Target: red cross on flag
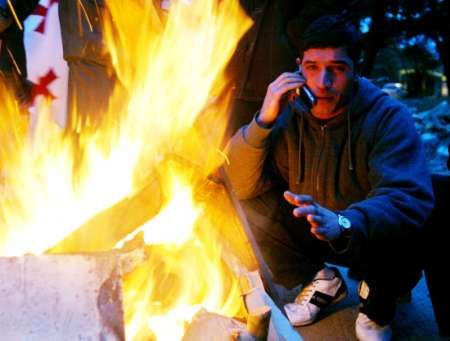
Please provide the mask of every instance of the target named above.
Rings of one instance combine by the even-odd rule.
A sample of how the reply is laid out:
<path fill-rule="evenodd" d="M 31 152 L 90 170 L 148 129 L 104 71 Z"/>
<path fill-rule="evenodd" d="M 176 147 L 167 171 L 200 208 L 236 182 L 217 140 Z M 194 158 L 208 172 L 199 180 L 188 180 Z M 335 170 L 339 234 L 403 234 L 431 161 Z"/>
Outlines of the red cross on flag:
<path fill-rule="evenodd" d="M 58 0 L 40 0 L 38 5 L 33 13 L 24 21 L 24 42 L 26 51 L 28 79 L 36 84 L 32 92 L 33 100 L 33 105 L 30 110 L 33 122 L 36 118 L 36 108 L 42 100 L 46 99 L 51 101 L 51 112 L 56 122 L 62 127 L 66 126 L 68 68 L 63 56 L 59 17 L 58 14 Z"/>

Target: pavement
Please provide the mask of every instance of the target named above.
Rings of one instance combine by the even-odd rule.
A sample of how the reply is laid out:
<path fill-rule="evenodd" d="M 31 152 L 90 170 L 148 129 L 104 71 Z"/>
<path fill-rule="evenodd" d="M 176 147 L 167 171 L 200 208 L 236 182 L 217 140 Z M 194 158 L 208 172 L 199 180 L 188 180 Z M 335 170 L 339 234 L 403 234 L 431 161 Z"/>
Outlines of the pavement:
<path fill-rule="evenodd" d="M 318 320 L 313 324 L 308 326 L 298 327 L 297 330 L 305 341 L 321 341 L 325 340 L 342 341 L 350 341 L 357 340 L 355 334 L 355 322 L 358 312 L 359 299 L 357 293 L 358 281 L 352 279 L 347 276 L 347 269 L 343 268 L 338 268 L 346 281 L 349 290 L 347 298 L 334 306 L 328 308 L 322 312 Z M 439 337 L 439 333 L 424 276 L 412 291 L 411 301 L 399 303 L 395 318 L 392 324 L 393 334 L 393 340 L 412 340 L 416 341 L 427 340 L 447 340 L 449 339 Z"/>

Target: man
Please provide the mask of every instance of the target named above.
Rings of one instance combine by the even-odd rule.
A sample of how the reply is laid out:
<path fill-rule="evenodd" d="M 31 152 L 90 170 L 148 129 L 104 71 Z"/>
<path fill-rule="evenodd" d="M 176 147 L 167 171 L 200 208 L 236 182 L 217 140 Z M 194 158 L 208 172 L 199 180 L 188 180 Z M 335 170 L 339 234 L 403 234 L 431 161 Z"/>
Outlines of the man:
<path fill-rule="evenodd" d="M 69 66 L 68 91 L 68 116 L 67 131 L 78 133 L 86 129 L 97 129 L 105 115 L 115 86 L 120 84 L 112 64 L 110 55 L 107 50 L 103 32 L 102 21 L 107 14 L 106 4 L 104 0 L 60 0 L 59 5 L 59 13 L 63 50 L 63 56 Z"/>
<path fill-rule="evenodd" d="M 295 35 L 303 31 L 312 20 L 324 14 L 339 13 L 345 10 L 351 10 L 354 1 L 348 0 L 338 2 L 327 0 L 301 1 L 293 0 L 240 0 L 240 4 L 248 16 L 253 20 L 254 24 L 239 42 L 235 52 L 227 67 L 227 75 L 233 83 L 233 97 L 232 108 L 228 125 L 227 136 L 231 136 L 240 127 L 251 119 L 253 113 L 262 105 L 268 84 L 284 70 L 294 69 L 295 65 L 296 48 L 290 36 L 291 31 Z"/>
<path fill-rule="evenodd" d="M 63 50 L 63 55 L 69 67 L 68 92 L 68 131 L 77 133 L 87 128 L 95 130 L 102 122 L 108 109 L 110 100 L 115 88 L 123 86 L 112 64 L 111 56 L 106 45 L 103 23 L 104 18 L 111 19 L 107 2 L 103 0 L 59 0 L 59 13 Z M 154 1 L 159 3 L 156 8 L 162 24 L 165 16 L 163 6 L 169 6 L 171 1 Z"/>
<path fill-rule="evenodd" d="M 420 277 L 420 251 L 417 247 L 421 229 L 433 206 L 434 200 L 429 176 L 419 136 L 415 130 L 410 113 L 400 103 L 384 94 L 367 80 L 357 75 L 356 68 L 360 53 L 360 34 L 353 25 L 338 16 L 325 16 L 314 21 L 301 36 L 298 63 L 302 73 L 283 73 L 269 86 L 261 109 L 247 126 L 242 127 L 233 137 L 228 146 L 229 163 L 225 168 L 236 194 L 241 200 L 263 255 L 278 282 L 290 287 L 302 282 L 304 286 L 295 301 L 285 306 L 287 315 L 293 325 L 298 326 L 315 322 L 321 309 L 343 299 L 348 291 L 337 269 L 325 266 L 325 261 L 351 267 L 361 272 L 363 276 L 359 290 L 361 304 L 356 323 L 356 336 L 362 340 L 387 340 L 393 335 L 389 325 L 394 316 L 396 299 L 412 289 Z M 286 97 L 291 97 L 292 91 L 306 85 L 318 99 L 309 111 L 304 105 L 285 104 Z"/>

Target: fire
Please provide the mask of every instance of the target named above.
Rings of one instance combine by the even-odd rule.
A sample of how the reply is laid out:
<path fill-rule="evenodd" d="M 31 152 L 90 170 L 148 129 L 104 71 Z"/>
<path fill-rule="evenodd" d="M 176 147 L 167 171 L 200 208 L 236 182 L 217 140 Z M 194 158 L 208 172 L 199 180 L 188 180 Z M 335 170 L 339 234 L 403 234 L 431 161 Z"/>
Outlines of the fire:
<path fill-rule="evenodd" d="M 38 107 L 38 120 L 32 130 L 9 90 L 0 84 L 1 121 L 0 125 L 1 209 L 0 251 L 3 256 L 45 252 L 92 217 L 142 188 L 148 179 L 157 176 L 164 196 L 163 207 L 157 216 L 140 227 L 137 232 L 143 232 L 150 251 L 150 260 L 125 278 L 126 338 L 139 339 L 144 336 L 164 340 L 181 339 L 186 325 L 200 308 L 230 316 L 235 315 L 241 307 L 236 283 L 228 268 L 223 265 L 222 246 L 214 230 L 231 223 L 229 210 L 225 209 L 226 194 L 216 188 L 211 191 L 205 183 L 207 176 L 224 160 L 220 150 L 226 125 L 229 83 L 224 75 L 224 69 L 241 37 L 251 24 L 236 0 L 208 0 L 174 1 L 167 16 L 162 16 L 155 9 L 152 1 L 135 0 L 129 1 L 109 0 L 105 14 L 104 30 L 107 48 L 120 84 L 113 93 L 100 125 L 82 132 L 75 139 L 55 125 L 43 102 Z"/>
<path fill-rule="evenodd" d="M 72 141 L 54 124 L 44 102 L 40 108 L 39 119 L 33 132 L 27 128 L 27 118 L 14 103 L 7 89 L 1 89 L 1 102 L 6 104 L 1 113 L 6 120 L 2 120 L 0 129 L 2 141 L 8 141 L 1 146 L 0 156 L 3 179 L 1 213 L 2 229 L 0 241 L 0 250 L 3 255 L 19 255 L 25 253 L 41 253 L 59 241 L 94 214 L 108 207 L 132 191 L 132 172 L 124 162 L 133 160 L 136 155 L 131 148 L 125 149 L 120 146 L 111 151 L 111 155 L 105 158 L 101 149 L 94 143 L 86 146 L 86 156 L 85 169 L 78 171 L 86 173 L 78 184 L 74 175 L 75 150 Z M 110 186 L 116 178 L 115 186 Z"/>
<path fill-rule="evenodd" d="M 144 239 L 149 251 L 150 259 L 136 271 L 127 276 L 125 280 L 125 302 L 127 325 L 127 338 L 135 339 L 179 340 L 183 336 L 186 325 L 200 309 L 204 309 L 230 316 L 236 316 L 242 307 L 237 283 L 224 265 L 222 258 L 222 245 L 218 242 L 214 224 L 224 224 L 226 220 L 226 211 L 219 213 L 214 211 L 210 198 L 197 198 L 190 185 L 179 178 L 171 182 L 172 186 L 169 190 L 169 201 L 157 216 L 139 229 L 129 239 L 139 232 L 144 232 Z M 222 193 L 213 190 L 215 198 L 225 200 Z"/>
<path fill-rule="evenodd" d="M 143 225 L 130 235 L 124 240 L 117 245 L 120 246 L 125 242 L 134 238 L 138 233 L 143 232 L 145 244 L 167 244 L 176 246 L 180 246 L 187 242 L 193 235 L 194 224 L 201 214 L 201 208 L 197 207 L 193 199 L 192 186 L 188 183 L 184 183 L 174 175 L 168 185 L 170 187 L 170 202 L 160 212 L 157 216 Z"/>

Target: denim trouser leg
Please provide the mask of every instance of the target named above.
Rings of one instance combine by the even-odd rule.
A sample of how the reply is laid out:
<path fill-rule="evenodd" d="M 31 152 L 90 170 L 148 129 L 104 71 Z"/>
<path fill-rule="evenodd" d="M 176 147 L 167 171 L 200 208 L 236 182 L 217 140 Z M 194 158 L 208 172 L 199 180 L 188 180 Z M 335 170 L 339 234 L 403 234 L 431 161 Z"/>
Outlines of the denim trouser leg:
<path fill-rule="evenodd" d="M 297 219 L 291 219 L 292 211 L 290 207 L 284 200 L 282 196 L 282 192 L 276 190 L 265 193 L 257 198 L 240 201 L 245 212 L 256 241 L 266 262 L 268 265 L 274 277 L 274 281 L 289 288 L 293 287 L 301 283 L 305 283 L 309 282 L 317 271 L 321 269 L 324 265 L 321 259 L 312 259 L 303 254 L 301 246 L 297 243 L 298 239 L 292 229 L 309 229 L 305 221 Z"/>

